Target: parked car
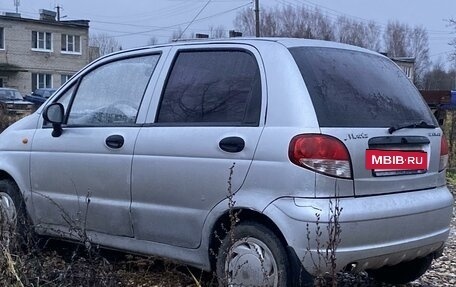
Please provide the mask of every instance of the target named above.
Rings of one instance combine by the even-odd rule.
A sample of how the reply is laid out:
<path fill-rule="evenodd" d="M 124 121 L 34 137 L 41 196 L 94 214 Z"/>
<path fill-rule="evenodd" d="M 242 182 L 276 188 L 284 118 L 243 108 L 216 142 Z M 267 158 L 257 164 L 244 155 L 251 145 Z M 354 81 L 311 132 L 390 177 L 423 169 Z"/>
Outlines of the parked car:
<path fill-rule="evenodd" d="M 331 42 L 293 39 L 237 39 L 178 43 L 118 52 L 95 61 L 77 74 L 32 115 L 14 124 L 0 135 L 0 197 L 7 214 L 19 214 L 19 219 L 29 218 L 39 234 L 78 240 L 82 230 L 93 243 L 110 248 L 166 257 L 217 273 L 222 284 L 252 286 L 293 286 L 310 284 L 314 275 L 340 270 L 366 270 L 378 280 L 399 283 L 415 280 L 428 269 L 433 259 L 440 256 L 448 237 L 453 198 L 446 186 L 445 172 L 448 160 L 448 146 L 439 126 L 417 90 L 400 69 L 386 57 L 365 49 Z M 24 221 L 11 217 L 10 222 L 20 229 Z M 328 243 L 329 255 L 324 257 Z"/>
<path fill-rule="evenodd" d="M 0 88 L 0 112 L 5 115 L 22 115 L 32 112 L 33 103 L 24 100 L 21 94 L 17 89 L 9 88 Z"/>
<path fill-rule="evenodd" d="M 41 88 L 37 89 L 29 95 L 27 95 L 25 96 L 25 100 L 29 101 L 35 104 L 35 106 L 39 107 L 41 105 L 56 91 L 56 89 L 48 88 Z"/>

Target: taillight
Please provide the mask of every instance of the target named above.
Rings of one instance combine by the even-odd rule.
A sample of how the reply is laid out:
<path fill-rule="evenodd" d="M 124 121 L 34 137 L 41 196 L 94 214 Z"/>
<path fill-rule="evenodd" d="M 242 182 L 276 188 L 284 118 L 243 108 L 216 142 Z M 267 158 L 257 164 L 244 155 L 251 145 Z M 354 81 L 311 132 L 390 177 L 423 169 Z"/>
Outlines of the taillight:
<path fill-rule="evenodd" d="M 445 135 L 442 135 L 441 140 L 440 154 L 440 158 L 439 171 L 441 171 L 447 168 L 449 156 L 448 157 L 449 150 L 447 141 Z"/>
<path fill-rule="evenodd" d="M 352 178 L 351 165 L 350 156 L 346 147 L 339 139 L 330 136 L 317 134 L 309 134 L 305 135 L 300 135 L 296 136 L 291 140 L 289 148 L 289 159 L 295 164 L 326 175 L 344 178 Z"/>

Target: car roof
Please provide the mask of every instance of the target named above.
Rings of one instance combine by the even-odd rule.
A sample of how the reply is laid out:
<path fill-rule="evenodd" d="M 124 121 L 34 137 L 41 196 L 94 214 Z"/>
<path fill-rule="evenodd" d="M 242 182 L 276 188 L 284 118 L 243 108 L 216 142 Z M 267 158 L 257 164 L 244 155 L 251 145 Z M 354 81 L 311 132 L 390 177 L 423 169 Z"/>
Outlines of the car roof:
<path fill-rule="evenodd" d="M 204 39 L 186 39 L 180 40 L 170 43 L 135 48 L 119 51 L 109 54 L 110 55 L 122 54 L 134 51 L 138 51 L 152 48 L 173 47 L 197 45 L 201 45 L 208 44 L 206 45 L 219 44 L 247 44 L 255 46 L 256 45 L 267 42 L 272 43 L 277 43 L 287 48 L 300 47 L 319 47 L 341 49 L 376 54 L 380 55 L 376 52 L 363 48 L 347 44 L 330 41 L 309 39 L 295 38 L 267 37 L 262 37 L 258 38 L 252 37 L 236 37 L 234 38 Z"/>
<path fill-rule="evenodd" d="M 0 88 L 0 90 L 7 91 L 19 91 L 17 89 L 13 88 Z"/>

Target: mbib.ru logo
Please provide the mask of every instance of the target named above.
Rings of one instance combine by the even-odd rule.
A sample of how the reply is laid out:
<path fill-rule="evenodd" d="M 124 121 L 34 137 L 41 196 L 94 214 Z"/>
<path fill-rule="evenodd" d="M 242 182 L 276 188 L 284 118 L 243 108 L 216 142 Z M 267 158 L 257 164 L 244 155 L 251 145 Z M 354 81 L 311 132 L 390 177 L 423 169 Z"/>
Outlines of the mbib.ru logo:
<path fill-rule="evenodd" d="M 375 169 L 398 170 L 422 170 L 427 169 L 427 153 L 423 151 L 414 151 L 382 150 L 378 150 L 370 149 L 366 151 L 366 169 L 375 170 Z"/>

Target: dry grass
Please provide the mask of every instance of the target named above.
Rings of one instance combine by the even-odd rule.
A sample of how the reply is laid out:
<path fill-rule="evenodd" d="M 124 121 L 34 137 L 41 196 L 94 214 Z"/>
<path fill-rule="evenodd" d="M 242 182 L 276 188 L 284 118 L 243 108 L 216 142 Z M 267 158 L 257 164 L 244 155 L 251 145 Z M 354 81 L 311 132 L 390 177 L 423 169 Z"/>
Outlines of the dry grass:
<path fill-rule="evenodd" d="M 10 125 L 22 118 L 28 115 L 29 114 L 19 115 L 5 115 L 1 110 L 0 113 L 0 133 Z"/>
<path fill-rule="evenodd" d="M 83 246 L 59 241 L 49 241 L 45 246 L 41 246 L 31 249 L 16 248 L 11 245 L 5 245 L 2 239 L 2 253 L 0 257 L 0 286 L 34 286 L 38 287 L 89 286 L 105 287 L 122 286 L 199 286 L 209 284 L 201 283 L 203 279 L 200 271 L 188 269 L 184 266 L 157 259 L 130 255 L 118 252 L 102 250 L 87 251 Z M 10 243 L 14 242 L 15 238 L 8 238 Z"/>

